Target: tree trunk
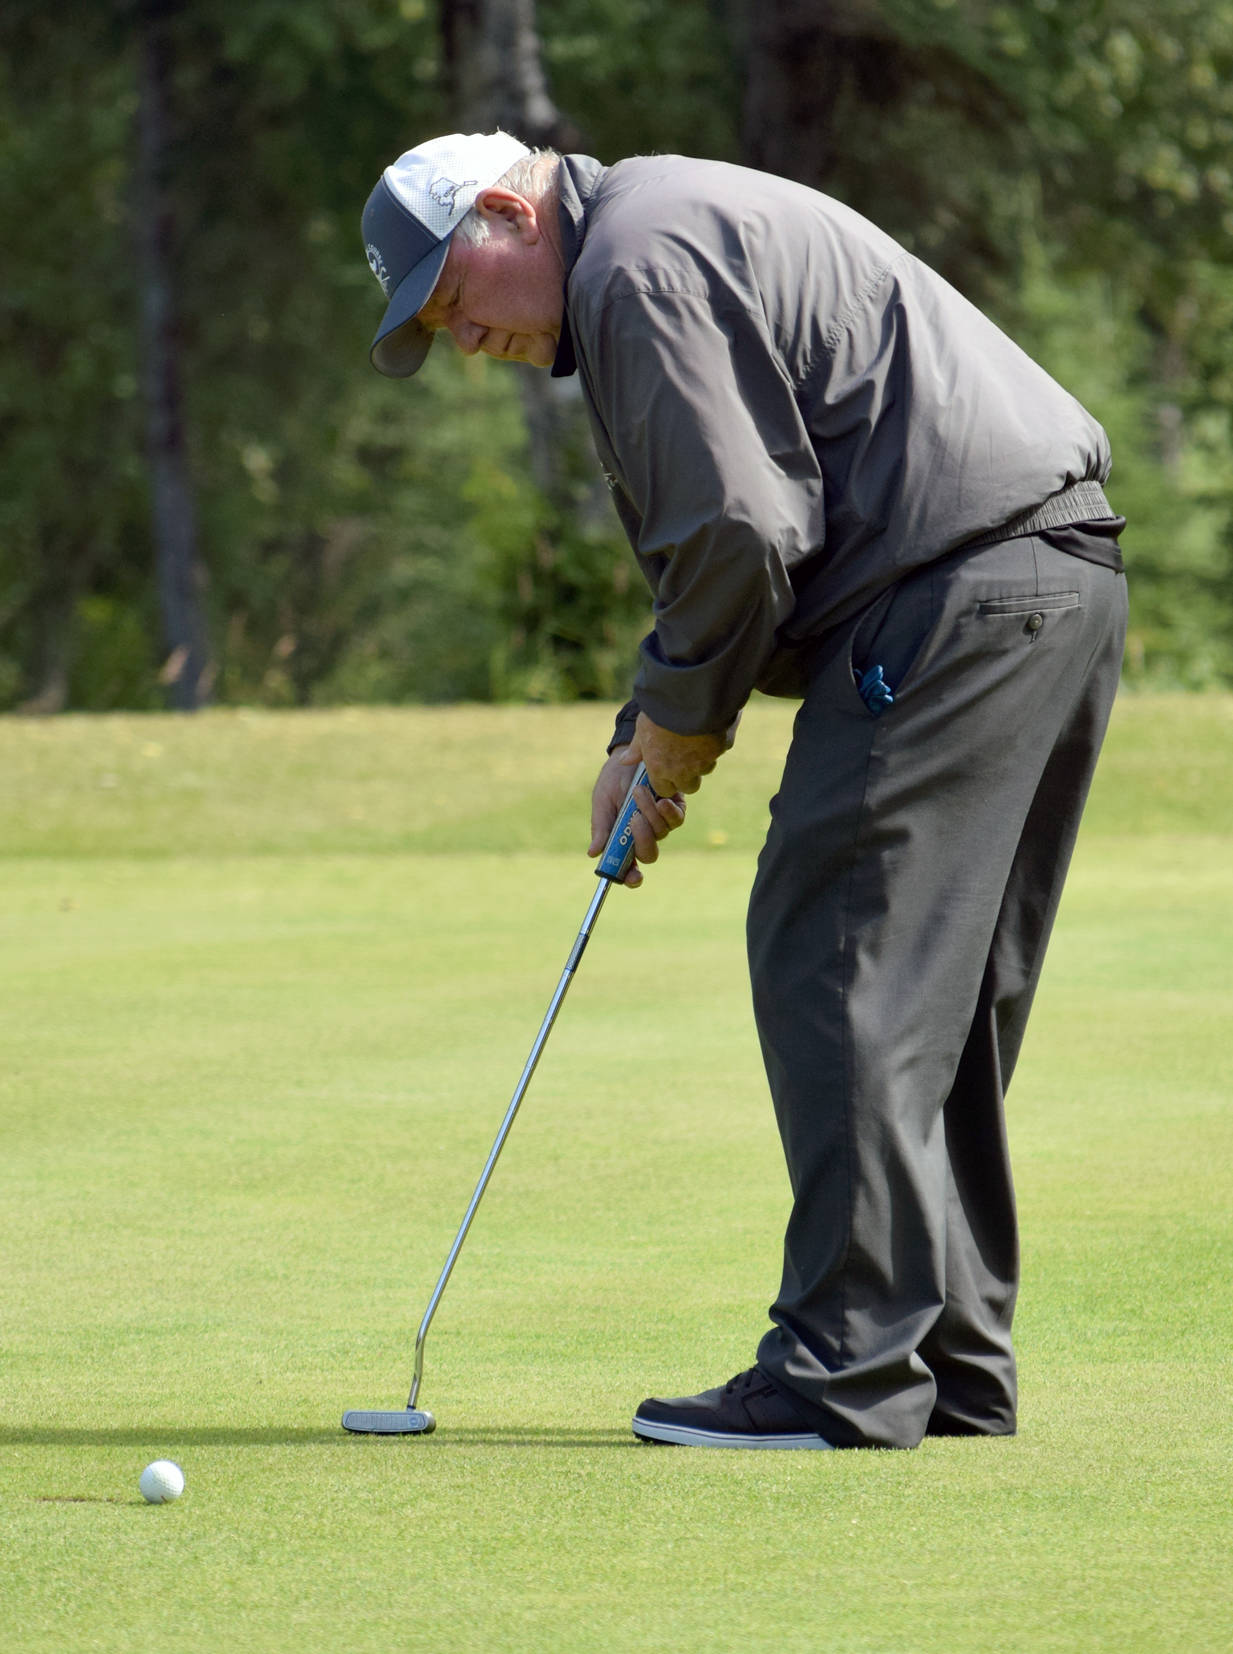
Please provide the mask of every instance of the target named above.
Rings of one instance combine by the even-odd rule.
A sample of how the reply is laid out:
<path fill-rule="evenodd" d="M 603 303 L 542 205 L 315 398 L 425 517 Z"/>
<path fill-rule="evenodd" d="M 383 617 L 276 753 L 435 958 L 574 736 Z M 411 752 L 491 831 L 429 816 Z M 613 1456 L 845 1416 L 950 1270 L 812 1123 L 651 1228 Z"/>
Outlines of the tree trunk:
<path fill-rule="evenodd" d="M 562 114 L 551 98 L 543 68 L 534 0 L 441 0 L 440 17 L 448 97 L 461 129 L 478 131 L 505 130 L 532 146 L 548 146 L 562 150 L 578 148 L 582 138 L 577 127 Z"/>
<path fill-rule="evenodd" d="M 876 76 L 879 63 L 884 63 L 893 38 L 874 0 L 748 0 L 745 27 L 748 63 L 743 119 L 743 149 L 748 165 L 823 189 L 833 169 L 837 142 L 836 117 L 840 90 L 852 71 Z"/>
<path fill-rule="evenodd" d="M 566 151 L 581 148 L 585 141 L 579 128 L 553 103 L 544 74 L 534 0 L 442 0 L 440 19 L 452 115 L 461 131 L 505 130 L 530 145 Z M 556 538 L 580 516 L 590 521 L 611 516 L 612 508 L 598 463 L 593 461 L 588 423 L 577 376 L 554 380 L 542 369 L 518 365 L 520 395 L 529 438 L 531 474 L 547 505 L 547 530 L 540 548 L 528 547 L 528 571 L 534 563 L 539 574 L 526 576 L 524 600 L 528 613 L 525 629 L 528 638 L 546 622 L 551 630 L 562 617 L 552 611 L 563 599 L 560 592 L 546 596 L 533 588 L 551 578 Z M 579 455 L 583 466 L 583 497 L 579 497 Z"/>
<path fill-rule="evenodd" d="M 208 698 L 212 677 L 202 605 L 202 580 L 198 562 L 195 505 L 188 457 L 173 274 L 174 206 L 167 179 L 172 48 L 169 26 L 176 0 L 145 0 L 139 15 L 137 50 L 139 57 L 135 208 L 143 378 L 153 530 L 166 655 L 161 677 L 174 708 L 192 711 Z"/>
<path fill-rule="evenodd" d="M 19 714 L 27 716 L 49 716 L 62 712 L 68 703 L 73 652 L 72 647 L 73 619 L 79 584 L 77 572 L 89 556 L 75 558 L 63 542 L 47 546 L 46 565 L 41 582 L 31 604 L 36 655 L 31 676 L 34 692 L 17 707 Z"/>
<path fill-rule="evenodd" d="M 529 145 L 566 150 L 579 148 L 583 140 L 579 129 L 560 112 L 550 95 L 543 69 L 534 0 L 441 0 L 440 15 L 446 78 L 452 116 L 461 131 L 505 130 Z M 571 427 L 584 417 L 576 378 L 553 383 L 539 368 L 519 369 L 521 395 L 531 441 L 531 465 L 538 486 L 555 503 L 563 485 L 559 455 L 566 448 Z"/>

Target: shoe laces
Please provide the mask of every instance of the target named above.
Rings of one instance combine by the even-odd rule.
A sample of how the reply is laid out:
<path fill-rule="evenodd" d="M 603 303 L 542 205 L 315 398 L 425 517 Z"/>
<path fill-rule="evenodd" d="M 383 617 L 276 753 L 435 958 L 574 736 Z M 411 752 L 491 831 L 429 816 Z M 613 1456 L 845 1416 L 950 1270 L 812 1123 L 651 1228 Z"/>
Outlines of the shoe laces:
<path fill-rule="evenodd" d="M 756 1366 L 734 1376 L 724 1387 L 724 1393 L 730 1395 L 743 1393 L 761 1384 L 765 1384 L 765 1380 Z"/>

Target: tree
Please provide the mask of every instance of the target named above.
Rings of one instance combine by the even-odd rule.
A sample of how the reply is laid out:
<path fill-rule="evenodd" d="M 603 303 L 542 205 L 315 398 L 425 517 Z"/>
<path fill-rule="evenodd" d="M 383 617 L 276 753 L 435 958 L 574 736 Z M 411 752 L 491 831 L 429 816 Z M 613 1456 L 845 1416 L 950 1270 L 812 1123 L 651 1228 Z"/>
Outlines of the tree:
<path fill-rule="evenodd" d="M 93 11 L 65 29 L 50 9 L 16 0 L 6 11 L 0 66 L 0 213 L 7 228 L 0 330 L 0 703 L 50 713 L 70 702 L 83 674 L 97 670 L 90 659 L 93 630 L 116 601 L 143 602 L 131 547 L 144 539 L 139 403 L 135 373 L 131 265 L 126 234 L 124 145 L 133 109 L 128 65 L 115 52 L 107 15 Z M 139 692 L 139 677 L 112 656 L 107 666 L 112 691 L 123 697 Z M 90 598 L 97 604 L 89 615 L 81 607 Z"/>
<path fill-rule="evenodd" d="M 174 26 L 179 0 L 142 0 L 136 14 L 138 111 L 133 198 L 139 291 L 140 329 L 146 423 L 146 450 L 159 595 L 167 659 L 161 675 L 177 710 L 194 711 L 208 696 L 214 675 L 202 606 L 202 575 L 198 559 L 195 493 L 189 469 L 173 250 L 176 242 L 175 195 L 170 179 L 172 134 L 170 104 L 175 77 Z"/>
<path fill-rule="evenodd" d="M 551 698 L 622 694 L 634 656 L 634 643 L 646 605 L 633 592 L 628 558 L 592 448 L 577 380 L 552 380 L 540 370 L 521 366 L 516 370 L 527 432 L 527 462 L 538 496 L 527 500 L 520 530 L 511 535 L 500 520 L 509 520 L 508 499 L 489 520 L 481 507 L 479 525 L 497 552 L 498 607 L 503 632 L 493 657 L 494 691 L 499 694 Z M 451 116 L 460 130 L 509 130 L 534 148 L 579 149 L 585 141 L 580 130 L 554 103 L 544 73 L 534 0 L 441 0 L 440 17 Z"/>
<path fill-rule="evenodd" d="M 154 5 L 164 30 L 163 97 L 173 117 L 160 168 L 168 211 L 158 257 L 175 283 L 182 467 L 194 490 L 201 599 L 220 700 L 310 701 L 620 693 L 646 606 L 580 426 L 557 405 L 573 387 L 439 349 L 412 388 L 380 379 L 364 362 L 381 299 L 358 250 L 358 212 L 382 165 L 429 132 L 502 123 L 530 140 L 589 149 L 602 160 L 672 148 L 796 172 L 866 212 L 980 301 L 1092 407 L 1114 434 L 1116 502 L 1128 507 L 1134 662 L 1163 682 L 1233 681 L 1233 281 L 1226 250 L 1233 223 L 1233 0 L 1076 0 L 996 7 L 972 0 L 538 0 L 245 0 L 121 0 L 70 9 L 11 0 L 0 13 L 0 213 L 7 227 L 0 305 L 0 708 L 160 706 L 163 663 L 142 389 L 136 227 L 159 219 L 139 202 L 140 24 Z"/>
<path fill-rule="evenodd" d="M 581 131 L 561 112 L 551 96 L 543 65 L 534 0 L 440 0 L 439 10 L 447 100 L 452 113 L 471 131 L 508 130 L 532 145 L 568 150 L 580 147 Z"/>
<path fill-rule="evenodd" d="M 1107 421 L 1118 424 L 1115 479 L 1129 505 L 1132 612 L 1130 667 L 1190 683 L 1233 678 L 1233 428 L 1233 282 L 1225 255 L 1233 220 L 1233 8 L 1228 0 L 1079 0 L 993 8 L 975 0 L 756 0 L 744 13 L 749 55 L 744 131 L 750 160 L 833 192 L 871 216 L 992 312 Z M 1102 353 L 1120 352 L 1112 372 Z"/>

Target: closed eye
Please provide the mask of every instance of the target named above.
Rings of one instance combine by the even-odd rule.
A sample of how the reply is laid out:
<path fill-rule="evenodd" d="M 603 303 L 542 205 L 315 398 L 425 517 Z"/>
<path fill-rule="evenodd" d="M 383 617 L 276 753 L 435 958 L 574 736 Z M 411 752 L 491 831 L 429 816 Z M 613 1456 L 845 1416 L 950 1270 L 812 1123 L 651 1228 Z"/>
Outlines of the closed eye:
<path fill-rule="evenodd" d="M 448 302 L 432 298 L 419 314 L 419 319 L 422 326 L 433 332 L 440 330 L 446 326 L 450 315 L 456 309 L 461 297 L 461 283 L 454 289 Z"/>

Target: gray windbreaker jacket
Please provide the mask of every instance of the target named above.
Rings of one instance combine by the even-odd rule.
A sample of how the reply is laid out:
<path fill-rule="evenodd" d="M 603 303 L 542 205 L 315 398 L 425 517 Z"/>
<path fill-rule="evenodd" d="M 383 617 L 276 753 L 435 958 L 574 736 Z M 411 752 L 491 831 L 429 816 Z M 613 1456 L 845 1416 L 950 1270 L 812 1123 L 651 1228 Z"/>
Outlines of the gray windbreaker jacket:
<path fill-rule="evenodd" d="M 655 721 L 684 735 L 724 729 L 756 688 L 800 694 L 802 647 L 858 611 L 905 574 L 1034 509 L 1074 483 L 1104 481 L 1111 461 L 1104 431 L 1075 400 L 945 281 L 856 212 L 804 186 L 751 170 L 676 156 L 629 159 L 606 169 L 589 157 L 567 156 L 561 166 L 561 220 L 567 267 L 565 323 L 553 374 L 580 373 L 598 451 L 620 516 L 654 597 L 654 630 L 642 643 L 633 696 Z M 1113 514 L 1092 487 L 1062 523 Z"/>

